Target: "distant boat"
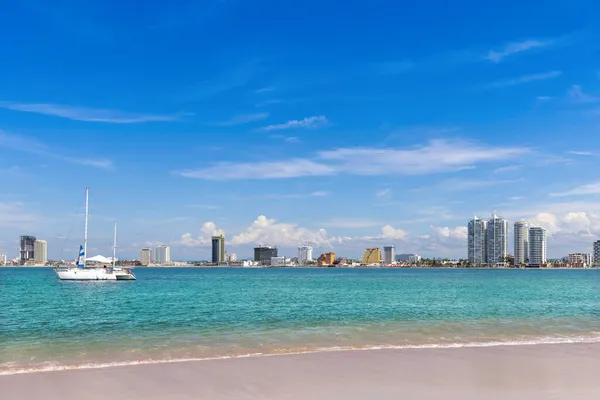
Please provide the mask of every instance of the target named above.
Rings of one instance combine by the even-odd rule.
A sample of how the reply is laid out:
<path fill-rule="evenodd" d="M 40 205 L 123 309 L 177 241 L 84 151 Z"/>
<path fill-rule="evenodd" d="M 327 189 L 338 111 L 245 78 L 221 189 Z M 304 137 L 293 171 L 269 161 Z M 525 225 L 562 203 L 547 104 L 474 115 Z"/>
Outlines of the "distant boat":
<path fill-rule="evenodd" d="M 116 222 L 115 224 L 113 244 L 113 252 L 112 265 L 109 267 L 105 265 L 104 267 L 90 267 L 86 266 L 87 247 L 88 237 L 88 219 L 89 209 L 88 205 L 89 191 L 86 187 L 85 213 L 84 244 L 80 246 L 79 254 L 77 259 L 76 266 L 58 266 L 55 271 L 59 279 L 64 280 L 89 281 L 92 280 L 136 280 L 135 276 L 129 269 L 125 269 L 115 266 L 116 240 Z"/>

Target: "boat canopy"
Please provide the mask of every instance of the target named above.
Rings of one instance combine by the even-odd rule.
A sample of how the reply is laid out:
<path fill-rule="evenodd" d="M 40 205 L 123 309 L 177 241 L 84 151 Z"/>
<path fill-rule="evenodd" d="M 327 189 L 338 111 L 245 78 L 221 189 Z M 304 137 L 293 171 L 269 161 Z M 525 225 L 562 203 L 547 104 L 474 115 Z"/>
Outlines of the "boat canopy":
<path fill-rule="evenodd" d="M 107 263 L 112 263 L 113 259 L 110 257 L 105 257 L 101 255 L 97 255 L 97 256 L 86 258 L 86 262 L 90 262 Z"/>

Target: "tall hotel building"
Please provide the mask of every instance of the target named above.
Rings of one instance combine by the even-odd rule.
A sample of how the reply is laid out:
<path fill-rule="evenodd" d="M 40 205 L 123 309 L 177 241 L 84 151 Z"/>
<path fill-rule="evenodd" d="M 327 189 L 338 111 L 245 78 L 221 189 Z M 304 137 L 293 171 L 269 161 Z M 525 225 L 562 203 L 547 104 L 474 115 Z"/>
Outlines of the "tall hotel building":
<path fill-rule="evenodd" d="M 310 246 L 301 246 L 299 247 L 298 248 L 298 263 L 301 264 L 305 264 L 308 262 L 313 261 L 313 248 Z"/>
<path fill-rule="evenodd" d="M 46 240 L 42 240 L 36 239 L 34 243 L 34 262 L 38 265 L 45 265 L 47 262 L 47 242 Z"/>
<path fill-rule="evenodd" d="M 468 227 L 468 261 L 472 264 L 484 264 L 487 262 L 486 253 L 486 244 L 487 222 L 483 220 L 479 219 L 475 215 L 474 219 L 469 222 Z"/>
<path fill-rule="evenodd" d="M 170 251 L 170 247 L 165 245 L 160 245 L 155 248 L 155 262 L 158 264 L 165 264 L 170 263 L 171 259 Z"/>
<path fill-rule="evenodd" d="M 151 264 L 152 262 L 152 250 L 149 248 L 142 248 L 140 252 L 140 262 L 142 266 L 147 266 Z"/>
<path fill-rule="evenodd" d="M 493 214 L 493 218 L 489 220 L 487 226 L 487 243 L 486 252 L 487 264 L 492 265 L 505 265 L 508 254 L 508 221 Z"/>
<path fill-rule="evenodd" d="M 529 225 L 528 221 L 519 221 L 514 224 L 514 266 L 522 265 L 528 263 L 529 255 L 528 257 L 529 237 Z"/>
<path fill-rule="evenodd" d="M 538 227 L 530 227 L 529 230 L 529 267 L 540 267 L 547 262 L 546 250 L 546 232 L 544 228 Z"/>
<path fill-rule="evenodd" d="M 226 259 L 225 248 L 225 235 L 221 234 L 217 236 L 212 236 L 212 263 L 224 263 Z"/>
<path fill-rule="evenodd" d="M 383 246 L 384 253 L 383 251 L 383 263 L 386 264 L 390 264 L 395 263 L 396 253 L 396 249 L 394 245 Z"/>

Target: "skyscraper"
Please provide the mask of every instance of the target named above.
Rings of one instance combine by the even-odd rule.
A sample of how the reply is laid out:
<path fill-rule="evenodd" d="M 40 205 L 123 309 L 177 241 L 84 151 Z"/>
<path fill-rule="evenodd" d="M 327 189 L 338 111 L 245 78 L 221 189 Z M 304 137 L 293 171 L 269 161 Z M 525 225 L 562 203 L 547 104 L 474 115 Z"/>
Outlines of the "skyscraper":
<path fill-rule="evenodd" d="M 298 263 L 301 264 L 305 264 L 313 260 L 313 254 L 312 256 L 313 248 L 310 246 L 302 246 L 298 247 Z"/>
<path fill-rule="evenodd" d="M 29 261 L 34 259 L 34 250 L 36 238 L 32 236 L 20 236 L 20 264 L 22 265 Z"/>
<path fill-rule="evenodd" d="M 383 246 L 384 253 L 383 251 L 383 263 L 386 264 L 391 264 L 395 262 L 396 252 L 395 246 L 393 245 Z"/>
<path fill-rule="evenodd" d="M 508 221 L 495 215 L 493 217 L 488 221 L 486 239 L 487 243 L 486 250 L 486 259 L 488 265 L 506 265 L 506 259 L 508 255 Z"/>
<path fill-rule="evenodd" d="M 212 263 L 221 263 L 225 262 L 225 238 L 223 234 L 216 236 L 212 236 Z"/>
<path fill-rule="evenodd" d="M 140 262 L 142 266 L 147 266 L 151 264 L 152 262 L 152 252 L 150 248 L 144 248 L 140 250 Z"/>
<path fill-rule="evenodd" d="M 278 257 L 278 251 L 277 247 L 267 246 L 259 246 L 254 248 L 254 261 L 262 265 L 271 265 L 271 257 Z"/>
<path fill-rule="evenodd" d="M 7 255 L 5 254 L 0 254 L 0 265 L 5 266 L 7 261 Z"/>
<path fill-rule="evenodd" d="M 472 264 L 478 265 L 479 264 L 485 264 L 487 260 L 486 255 L 486 242 L 487 222 L 474 216 L 475 218 L 468 223 L 468 261 Z"/>
<path fill-rule="evenodd" d="M 528 221 L 521 221 L 515 222 L 514 227 L 514 265 L 518 266 L 519 265 L 526 264 L 528 261 L 529 232 Z"/>
<path fill-rule="evenodd" d="M 594 266 L 599 267 L 600 265 L 600 240 L 596 241 L 595 241 L 593 245 L 593 260 Z"/>
<path fill-rule="evenodd" d="M 35 240 L 34 245 L 34 261 L 36 265 L 45 265 L 47 262 L 47 242 L 44 240 Z"/>
<path fill-rule="evenodd" d="M 170 258 L 170 247 L 165 245 L 160 245 L 155 248 L 155 262 L 158 264 L 165 264 L 170 263 L 171 259 Z"/>
<path fill-rule="evenodd" d="M 531 267 L 540 267 L 547 262 L 546 254 L 546 232 L 544 228 L 538 227 L 530 227 L 529 230 L 529 261 L 528 265 Z"/>

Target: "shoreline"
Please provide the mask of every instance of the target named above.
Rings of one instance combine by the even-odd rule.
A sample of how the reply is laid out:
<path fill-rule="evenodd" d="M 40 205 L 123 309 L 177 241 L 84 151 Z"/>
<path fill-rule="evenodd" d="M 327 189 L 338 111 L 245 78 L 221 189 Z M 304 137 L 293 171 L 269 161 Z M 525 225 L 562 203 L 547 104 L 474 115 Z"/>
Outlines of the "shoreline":
<path fill-rule="evenodd" d="M 1 398 L 90 399 L 102 398 L 125 399 L 205 398 L 210 399 L 240 398 L 265 399 L 363 399 L 369 397 L 380 399 L 417 398 L 474 399 L 478 398 L 495 399 L 517 398 L 530 399 L 564 398 L 573 399 L 594 399 L 600 394 L 596 373 L 600 366 L 600 343 L 565 343 L 511 346 L 364 350 L 280 355 L 276 357 L 251 357 L 154 364 L 119 366 L 97 369 L 39 372 L 0 376 Z"/>

